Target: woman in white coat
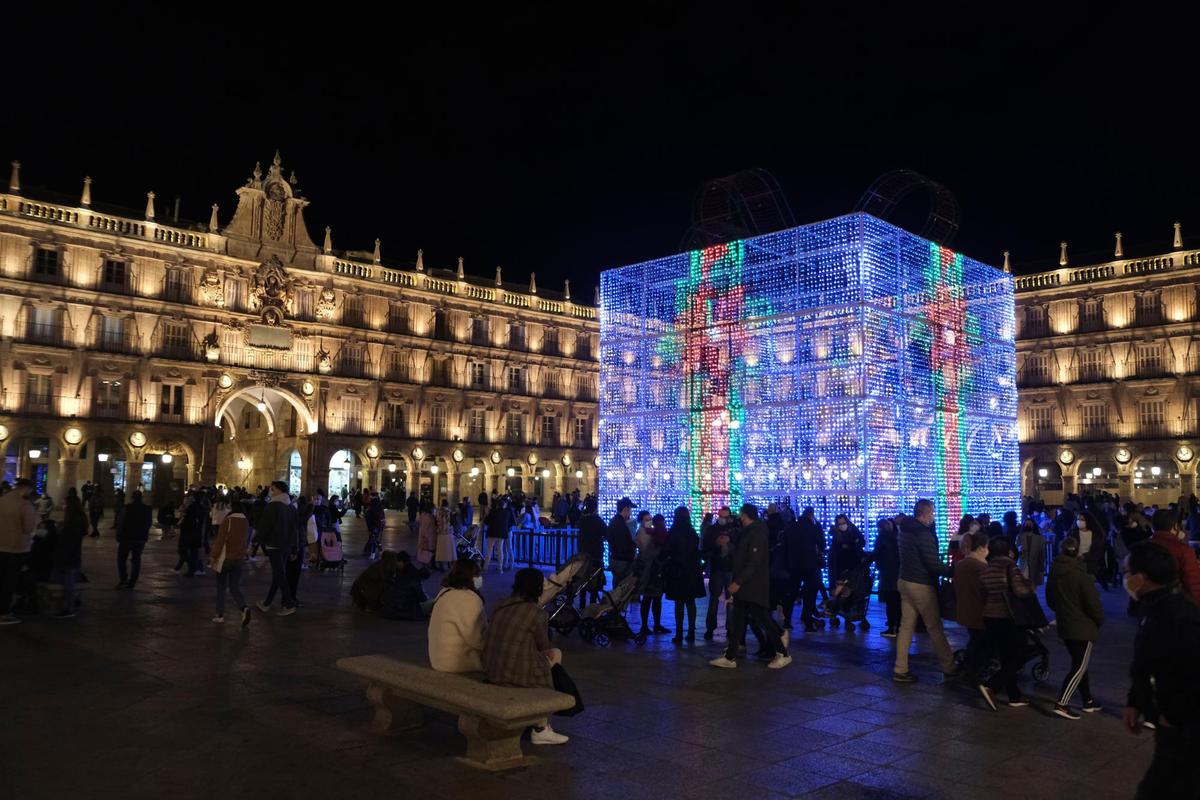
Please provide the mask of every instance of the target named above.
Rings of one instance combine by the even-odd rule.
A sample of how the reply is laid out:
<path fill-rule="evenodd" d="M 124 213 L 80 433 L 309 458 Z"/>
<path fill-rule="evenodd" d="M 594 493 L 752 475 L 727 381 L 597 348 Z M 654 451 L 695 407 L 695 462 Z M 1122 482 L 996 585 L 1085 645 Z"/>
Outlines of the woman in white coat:
<path fill-rule="evenodd" d="M 454 562 L 433 605 L 428 634 L 428 651 L 432 668 L 439 671 L 459 673 L 483 671 L 482 656 L 486 626 L 483 601 L 479 593 L 482 581 L 477 563 L 469 559 L 461 559 Z"/>

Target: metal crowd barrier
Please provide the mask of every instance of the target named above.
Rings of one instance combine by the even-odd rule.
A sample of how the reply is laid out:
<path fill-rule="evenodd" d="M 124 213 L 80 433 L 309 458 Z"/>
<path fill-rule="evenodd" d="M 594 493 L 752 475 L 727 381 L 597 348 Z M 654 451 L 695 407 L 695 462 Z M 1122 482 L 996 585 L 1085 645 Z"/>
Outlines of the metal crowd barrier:
<path fill-rule="evenodd" d="M 578 528 L 545 528 L 537 530 L 514 528 L 510 530 L 508 542 L 513 554 L 513 563 L 525 563 L 529 566 L 549 567 L 557 569 L 578 552 Z"/>

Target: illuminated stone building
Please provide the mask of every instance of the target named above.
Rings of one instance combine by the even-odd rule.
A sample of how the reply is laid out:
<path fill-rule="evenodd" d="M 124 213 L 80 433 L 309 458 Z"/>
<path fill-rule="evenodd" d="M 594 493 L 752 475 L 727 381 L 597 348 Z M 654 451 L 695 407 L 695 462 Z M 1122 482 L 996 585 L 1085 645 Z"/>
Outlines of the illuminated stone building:
<path fill-rule="evenodd" d="M 456 270 L 430 269 L 419 251 L 414 263 L 385 264 L 376 239 L 373 251 L 334 252 L 328 227 L 316 246 L 304 224 L 305 199 L 277 156 L 265 172 L 258 167 L 237 193 L 236 211 L 224 224 L 216 204 L 206 226 L 167 217 L 149 192 L 144 215 L 117 212 L 92 201 L 91 179 L 85 179 L 81 198 L 63 203 L 22 190 L 19 164 L 14 163 L 7 193 L 0 194 L 0 441 L 6 478 L 34 474 L 55 497 L 89 479 L 129 487 L 142 484 L 158 502 L 193 484 L 258 485 L 285 478 L 301 493 L 393 484 L 441 498 L 513 486 L 537 495 L 595 487 L 598 325 L 595 305 L 539 289 L 532 275 L 527 286 L 468 276 L 459 258 Z"/>

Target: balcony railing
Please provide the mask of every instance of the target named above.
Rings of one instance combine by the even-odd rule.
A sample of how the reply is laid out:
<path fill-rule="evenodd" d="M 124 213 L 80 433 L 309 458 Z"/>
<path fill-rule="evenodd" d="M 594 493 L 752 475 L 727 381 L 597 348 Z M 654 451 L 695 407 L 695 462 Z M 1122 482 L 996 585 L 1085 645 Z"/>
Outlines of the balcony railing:
<path fill-rule="evenodd" d="M 359 378 L 368 377 L 368 371 L 363 360 L 359 359 L 346 359 L 338 359 L 336 367 L 336 373 L 341 376 L 346 377 L 355 377 Z"/>
<path fill-rule="evenodd" d="M 1147 362 L 1137 363 L 1134 368 L 1130 377 L 1143 378 L 1163 378 L 1170 377 L 1175 373 L 1160 361 Z"/>
<path fill-rule="evenodd" d="M 1071 381 L 1077 383 L 1086 383 L 1105 382 L 1111 380 L 1111 373 L 1107 365 L 1099 364 L 1092 365 L 1076 365 L 1071 372 Z"/>
<path fill-rule="evenodd" d="M 93 348 L 106 353 L 121 354 L 140 354 L 139 344 L 136 338 L 126 331 L 117 332 L 113 331 L 98 330 L 93 341 Z"/>
<path fill-rule="evenodd" d="M 1017 382 L 1019 387 L 1046 387 L 1055 385 L 1058 381 L 1054 378 L 1049 370 L 1045 372 L 1031 372 L 1023 371 L 1018 373 Z"/>
<path fill-rule="evenodd" d="M 157 341 L 153 351 L 156 356 L 174 359 L 195 361 L 204 359 L 203 347 L 200 342 L 193 339 L 183 340 L 162 338 Z"/>
<path fill-rule="evenodd" d="M 178 406 L 171 404 L 166 412 L 157 398 L 140 401 L 122 398 L 115 401 L 99 397 L 87 400 L 75 395 L 58 394 L 24 393 L 19 398 L 6 394 L 0 405 L 0 413 L 18 413 L 32 415 L 58 417 L 92 417 L 131 422 L 145 421 L 178 424 L 197 424 L 206 420 L 205 405 L 197 402 L 188 402 Z"/>
<path fill-rule="evenodd" d="M 488 443 L 492 441 L 494 437 L 489 436 L 485 428 L 468 428 L 465 437 L 465 441 L 475 443 Z"/>
<path fill-rule="evenodd" d="M 526 444 L 527 442 L 524 433 L 506 430 L 502 438 L 504 443 L 513 444 Z"/>
<path fill-rule="evenodd" d="M 1043 320 L 1037 321 L 1026 320 L 1021 324 L 1020 333 L 1020 338 L 1035 338 L 1050 336 L 1050 327 L 1048 321 Z"/>
<path fill-rule="evenodd" d="M 67 328 L 60 323 L 41 323 L 31 320 L 26 326 L 24 333 L 20 338 L 27 343 L 56 346 L 67 346 L 69 342 Z"/>
<path fill-rule="evenodd" d="M 1174 420 L 1145 422 L 1137 421 L 1124 423 L 1112 422 L 1097 424 L 1086 424 L 1076 423 L 1020 430 L 1020 442 L 1027 443 L 1085 442 L 1190 437 L 1200 435 L 1200 423 L 1195 420 Z"/>

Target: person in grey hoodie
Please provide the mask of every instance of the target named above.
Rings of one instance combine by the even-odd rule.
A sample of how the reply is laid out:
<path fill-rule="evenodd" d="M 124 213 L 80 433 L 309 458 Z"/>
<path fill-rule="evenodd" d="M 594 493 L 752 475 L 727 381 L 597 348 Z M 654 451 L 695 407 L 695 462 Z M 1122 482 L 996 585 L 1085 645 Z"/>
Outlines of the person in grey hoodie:
<path fill-rule="evenodd" d="M 940 559 L 938 541 L 933 529 L 934 517 L 934 503 L 927 499 L 919 499 L 915 504 L 913 516 L 905 519 L 901 525 L 898 537 L 900 568 L 897 586 L 901 599 L 901 620 L 897 641 L 893 680 L 902 683 L 913 683 L 917 678 L 910 672 L 908 662 L 909 652 L 918 618 L 924 622 L 945 678 L 957 677 L 952 650 L 945 635 L 939 610 L 937 587 L 939 577 L 952 575 L 952 568 Z"/>
<path fill-rule="evenodd" d="M 740 514 L 742 528 L 732 560 L 732 580 L 727 589 L 733 597 L 733 605 L 729 615 L 727 652 L 723 657 L 709 661 L 712 666 L 723 668 L 735 668 L 738 649 L 745 636 L 748 616 L 763 633 L 765 645 L 774 656 L 768 667 L 775 670 L 785 667 L 793 661 L 787 652 L 788 638 L 775 623 L 770 614 L 769 540 L 767 524 L 759 518 L 757 507 L 748 503 L 742 506 Z"/>

